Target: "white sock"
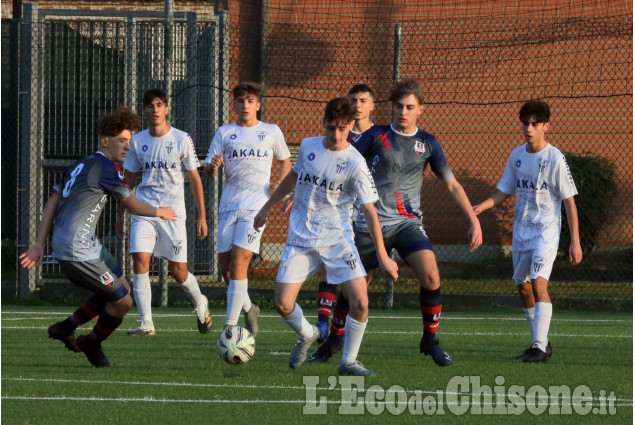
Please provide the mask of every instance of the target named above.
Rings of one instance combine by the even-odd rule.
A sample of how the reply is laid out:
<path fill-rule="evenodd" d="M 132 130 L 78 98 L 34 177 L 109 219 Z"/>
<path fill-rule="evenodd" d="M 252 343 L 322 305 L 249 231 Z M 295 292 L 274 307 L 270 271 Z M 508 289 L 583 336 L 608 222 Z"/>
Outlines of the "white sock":
<path fill-rule="evenodd" d="M 534 332 L 535 336 L 534 341 L 534 345 L 541 349 L 542 351 L 546 351 L 546 347 L 548 343 L 548 333 L 552 316 L 552 303 L 538 302 L 535 305 L 535 323 Z"/>
<path fill-rule="evenodd" d="M 535 311 L 535 307 L 530 307 L 532 308 L 524 308 L 524 311 L 527 322 L 529 328 L 531 339 L 533 342 L 535 340 L 534 323 Z"/>
<path fill-rule="evenodd" d="M 345 336 L 341 364 L 344 365 L 356 360 L 366 327 L 367 322 L 359 322 L 349 316 L 347 316 L 345 324 Z"/>
<path fill-rule="evenodd" d="M 311 324 L 307 321 L 303 314 L 301 307 L 296 303 L 295 303 L 293 312 L 287 316 L 282 316 L 282 318 L 300 337 L 305 338 L 309 338 L 313 336 L 313 328 Z"/>
<path fill-rule="evenodd" d="M 188 272 L 188 276 L 186 280 L 182 283 L 182 287 L 194 305 L 196 308 L 199 303 L 204 303 L 205 301 L 199 287 L 197 280 L 194 275 Z"/>
<path fill-rule="evenodd" d="M 224 324 L 233 326 L 237 324 L 241 311 L 243 307 L 244 299 L 247 294 L 248 281 L 247 279 L 239 280 L 234 280 L 230 279 L 228 287 L 227 298 L 226 320 Z"/>
<path fill-rule="evenodd" d="M 247 312 L 251 309 L 252 305 L 252 303 L 249 296 L 247 291 L 245 291 L 243 302 L 242 310 L 245 312 Z"/>
<path fill-rule="evenodd" d="M 141 274 L 133 274 L 133 291 L 136 304 L 143 323 L 152 322 L 152 315 L 151 306 L 152 298 L 151 285 L 149 275 L 149 273 L 145 273 Z"/>

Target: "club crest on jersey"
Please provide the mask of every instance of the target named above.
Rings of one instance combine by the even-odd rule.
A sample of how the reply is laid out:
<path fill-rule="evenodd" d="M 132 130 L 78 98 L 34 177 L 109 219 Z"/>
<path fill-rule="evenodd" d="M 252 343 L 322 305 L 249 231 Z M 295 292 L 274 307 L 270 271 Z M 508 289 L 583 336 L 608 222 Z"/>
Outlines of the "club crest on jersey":
<path fill-rule="evenodd" d="M 251 228 L 248 231 L 248 243 L 251 244 L 256 240 L 258 233 L 255 229 Z"/>
<path fill-rule="evenodd" d="M 308 155 L 308 159 L 309 161 L 313 161 L 315 158 L 315 153 L 311 152 L 313 153 L 311 153 Z"/>
<path fill-rule="evenodd" d="M 145 152 L 148 150 L 148 145 L 143 145 L 142 147 L 142 151 Z"/>
<path fill-rule="evenodd" d="M 114 278 L 108 271 L 100 276 L 101 283 L 106 286 L 108 287 L 112 287 L 113 286 Z"/>
<path fill-rule="evenodd" d="M 343 169 L 347 166 L 347 161 L 346 161 L 342 159 L 338 159 L 336 165 L 336 169 L 337 173 L 341 173 Z"/>
<path fill-rule="evenodd" d="M 423 154 L 425 151 L 426 150 L 425 145 L 423 142 L 419 141 L 415 141 L 414 149 L 416 154 L 419 155 Z"/>
<path fill-rule="evenodd" d="M 521 161 L 520 159 L 516 161 L 516 164 L 515 164 L 518 169 L 521 165 Z"/>
<path fill-rule="evenodd" d="M 539 162 L 538 169 L 539 167 L 539 172 L 542 173 L 545 169 L 547 165 L 547 161 L 546 160 L 542 160 Z"/>
<path fill-rule="evenodd" d="M 173 146 L 173 141 L 172 143 L 171 141 L 167 143 L 166 148 L 167 152 L 169 153 L 173 150 L 174 144 Z"/>
<path fill-rule="evenodd" d="M 124 181 L 124 175 L 123 171 L 118 171 L 118 176 L 120 180 Z"/>
<path fill-rule="evenodd" d="M 345 254 L 344 254 L 343 258 L 346 263 L 351 269 L 351 270 L 355 270 L 356 268 L 356 257 L 354 253 L 350 252 L 349 252 Z"/>
<path fill-rule="evenodd" d="M 545 259 L 541 257 L 539 257 L 533 265 L 534 271 L 536 273 L 541 272 L 539 271 L 543 268 L 545 261 Z"/>
<path fill-rule="evenodd" d="M 228 137 L 232 140 L 233 140 L 237 138 L 237 135 L 236 134 L 232 134 Z"/>
<path fill-rule="evenodd" d="M 176 255 L 178 255 L 181 251 L 183 247 L 183 241 L 177 240 L 175 240 L 173 244 L 173 248 Z"/>
<path fill-rule="evenodd" d="M 258 133 L 257 131 L 257 136 L 259 140 L 260 141 L 262 142 L 265 138 L 267 134 L 263 131 L 259 131 Z"/>

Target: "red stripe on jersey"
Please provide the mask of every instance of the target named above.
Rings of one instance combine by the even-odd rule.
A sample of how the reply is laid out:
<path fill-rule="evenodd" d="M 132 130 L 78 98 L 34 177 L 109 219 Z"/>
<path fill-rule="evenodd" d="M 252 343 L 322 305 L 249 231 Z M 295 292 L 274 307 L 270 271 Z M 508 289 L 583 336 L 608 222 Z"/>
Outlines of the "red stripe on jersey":
<path fill-rule="evenodd" d="M 394 192 L 396 203 L 399 214 L 410 218 L 417 218 L 417 216 L 408 212 L 405 207 L 402 195 L 400 192 Z"/>
<path fill-rule="evenodd" d="M 393 149 L 387 136 L 385 135 L 387 134 L 382 134 L 381 136 L 380 134 L 380 139 L 385 149 L 391 150 Z"/>

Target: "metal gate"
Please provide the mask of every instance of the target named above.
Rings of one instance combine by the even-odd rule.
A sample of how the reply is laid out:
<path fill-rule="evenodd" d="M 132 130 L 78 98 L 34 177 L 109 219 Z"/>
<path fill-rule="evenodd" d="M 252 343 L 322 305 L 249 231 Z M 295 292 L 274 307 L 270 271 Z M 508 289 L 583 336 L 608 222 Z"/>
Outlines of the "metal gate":
<path fill-rule="evenodd" d="M 227 115 L 225 94 L 227 46 L 220 39 L 221 28 L 226 18 L 221 14 L 210 20 L 198 21 L 196 12 L 176 12 L 168 18 L 162 13 L 101 11 L 54 10 L 39 9 L 35 3 L 26 3 L 24 9 L 24 18 L 20 25 L 19 99 L 20 133 L 18 217 L 19 223 L 18 246 L 25 246 L 34 241 L 38 222 L 50 189 L 73 162 L 96 150 L 98 138 L 95 119 L 101 111 L 114 109 L 120 105 L 129 106 L 141 116 L 141 97 L 146 88 L 162 87 L 169 95 L 170 110 L 169 123 L 191 135 L 200 159 L 205 157 L 212 135 Z M 196 237 L 196 209 L 191 193 L 186 186 L 186 204 L 188 209 L 189 259 L 192 273 L 218 275 L 215 257 L 216 230 L 210 228 L 210 236 L 201 242 Z M 39 281 L 57 279 L 60 272 L 55 260 L 49 259 L 38 272 L 20 270 L 18 296 L 24 296 L 34 291 Z M 123 247 L 125 242 L 113 236 L 103 236 L 102 242 L 126 269 L 129 265 Z M 110 202 L 98 229 L 98 235 L 112 235 L 116 209 L 115 202 Z M 212 207 L 217 203 L 218 182 L 204 180 L 205 197 Z M 158 261 L 153 264 L 153 269 L 165 280 L 165 268 Z M 215 208 L 209 208 L 209 223 L 216 223 Z"/>

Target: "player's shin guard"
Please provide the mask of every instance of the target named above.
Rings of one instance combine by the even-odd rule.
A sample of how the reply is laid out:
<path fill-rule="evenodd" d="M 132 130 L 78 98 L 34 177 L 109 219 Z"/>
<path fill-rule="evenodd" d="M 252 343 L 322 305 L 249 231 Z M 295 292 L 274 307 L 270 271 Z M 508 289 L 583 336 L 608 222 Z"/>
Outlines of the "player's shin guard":
<path fill-rule="evenodd" d="M 233 326 L 237 324 L 241 312 L 243 308 L 244 299 L 247 295 L 248 281 L 247 279 L 237 280 L 230 279 L 227 294 L 227 300 L 226 319 L 225 324 Z"/>
<path fill-rule="evenodd" d="M 318 305 L 318 322 L 328 322 L 332 314 L 333 306 L 336 296 L 336 285 L 331 285 L 324 281 L 319 282 Z"/>
<path fill-rule="evenodd" d="M 78 327 L 90 321 L 98 316 L 103 310 L 107 301 L 105 298 L 100 295 L 94 294 L 74 312 L 63 321 L 60 324 L 62 331 L 66 333 L 71 333 Z"/>
<path fill-rule="evenodd" d="M 98 320 L 95 326 L 89 336 L 92 341 L 100 343 L 106 339 L 122 324 L 123 318 L 118 318 L 111 315 L 104 310 L 100 315 Z"/>
<path fill-rule="evenodd" d="M 348 301 L 344 296 L 342 292 L 338 296 L 336 306 L 333 313 L 333 318 L 331 322 L 330 330 L 330 334 L 331 338 L 341 338 L 345 332 L 345 328 L 346 320 L 349 310 L 349 305 Z"/>
<path fill-rule="evenodd" d="M 535 306 L 534 341 L 534 346 L 537 346 L 541 351 L 546 352 L 546 348 L 548 343 L 548 333 L 552 316 L 552 304 L 544 302 L 536 302 Z"/>
<path fill-rule="evenodd" d="M 530 307 L 532 308 L 524 308 L 524 312 L 527 323 L 529 328 L 531 339 L 533 342 L 535 339 L 535 307 Z"/>
<path fill-rule="evenodd" d="M 198 282 L 196 278 L 192 273 L 188 272 L 188 275 L 186 279 L 182 284 L 182 287 L 192 302 L 195 307 L 200 303 L 205 302 L 199 286 Z"/>
<path fill-rule="evenodd" d="M 133 287 L 134 297 L 142 322 L 152 322 L 152 296 L 150 279 L 149 277 L 149 273 L 135 274 L 133 276 Z"/>
<path fill-rule="evenodd" d="M 362 323 L 362 322 L 357 321 L 349 316 L 347 316 L 345 326 L 346 339 L 345 339 L 343 348 L 341 364 L 347 364 L 353 362 L 357 359 L 358 354 L 366 327 L 367 321 Z"/>
<path fill-rule="evenodd" d="M 423 342 L 426 344 L 430 344 L 434 343 L 436 333 L 438 329 L 440 320 L 442 307 L 441 300 L 441 292 L 440 288 L 433 290 L 426 290 L 421 287 L 419 296 L 420 302 L 420 307 L 423 319 Z"/>

